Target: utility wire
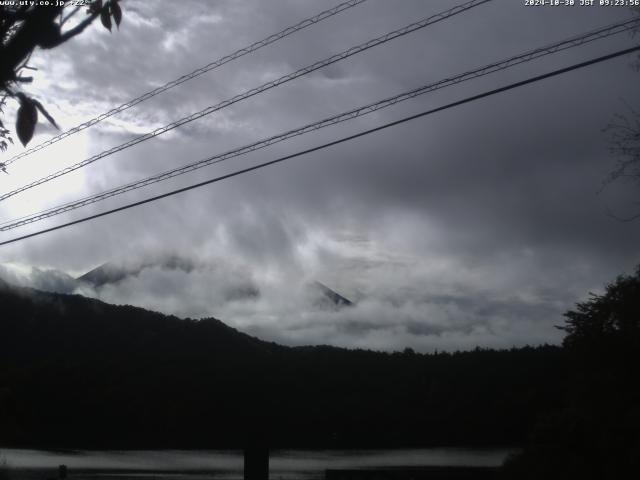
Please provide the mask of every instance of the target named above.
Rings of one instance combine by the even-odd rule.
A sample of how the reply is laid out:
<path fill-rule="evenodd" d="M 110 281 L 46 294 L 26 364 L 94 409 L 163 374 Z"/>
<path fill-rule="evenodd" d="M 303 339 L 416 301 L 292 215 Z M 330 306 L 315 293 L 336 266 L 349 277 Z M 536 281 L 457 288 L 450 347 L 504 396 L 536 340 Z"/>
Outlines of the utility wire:
<path fill-rule="evenodd" d="M 499 71 L 561 51 L 636 28 L 640 23 L 639 18 L 602 27 L 593 31 L 548 45 L 451 77 L 363 106 L 333 116 L 256 142 L 179 167 L 109 190 L 19 218 L 0 223 L 0 231 L 6 231 L 89 205 L 134 190 L 144 187 L 252 152 L 289 139 L 301 135 L 365 115 L 433 91 L 467 81 Z"/>
<path fill-rule="evenodd" d="M 12 163 L 74 134 L 99 123 L 104 120 L 190 80 L 200 76 L 223 65 L 278 41 L 297 32 L 365 2 L 366 0 L 349 0 L 302 21 L 281 31 L 223 57 L 137 97 L 62 133 L 44 142 L 14 156 L 5 162 L 6 167 Z"/>
<path fill-rule="evenodd" d="M 302 151 L 207 180 L 202 182 L 178 189 L 90 216 L 1 242 L 0 246 L 6 245 L 78 224 L 149 203 L 181 193 L 260 169 L 352 140 L 395 126 L 420 118 L 445 110 L 530 84 L 549 78 L 592 65 L 640 50 L 640 46 L 635 46 L 570 66 L 514 83 L 476 95 L 423 112 L 410 116 L 330 142 Z"/>
<path fill-rule="evenodd" d="M 253 96 L 278 86 L 349 57 L 449 18 L 493 0 L 472 0 L 465 3 L 373 39 L 291 73 L 235 96 L 229 99 L 188 116 L 117 146 L 23 186 L 4 194 L 0 195 L 0 201 L 4 200 L 22 192 L 84 167 L 98 160 L 138 144 L 217 111 Z"/>

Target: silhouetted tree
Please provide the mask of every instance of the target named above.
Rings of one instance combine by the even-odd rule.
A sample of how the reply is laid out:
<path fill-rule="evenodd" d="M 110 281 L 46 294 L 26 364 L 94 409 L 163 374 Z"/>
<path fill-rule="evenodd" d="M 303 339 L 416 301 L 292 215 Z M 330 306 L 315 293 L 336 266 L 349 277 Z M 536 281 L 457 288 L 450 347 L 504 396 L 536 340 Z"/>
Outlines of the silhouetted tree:
<path fill-rule="evenodd" d="M 564 408 L 547 417 L 538 424 L 525 451 L 506 464 L 509 478 L 527 479 L 540 478 L 570 478 L 608 480 L 640 478 L 640 384 L 638 380 L 640 365 L 640 265 L 634 275 L 618 277 L 615 282 L 607 286 L 604 295 L 594 295 L 587 301 L 577 304 L 576 309 L 565 313 L 566 323 L 562 329 L 568 332 L 563 344 L 569 356 L 569 377 Z"/>
<path fill-rule="evenodd" d="M 33 135 L 39 112 L 43 114 L 53 125 L 57 127 L 54 120 L 47 112 L 41 103 L 22 91 L 23 86 L 32 82 L 32 77 L 24 74 L 25 70 L 33 69 L 28 64 L 31 55 L 36 48 L 49 49 L 59 46 L 81 33 L 99 17 L 104 27 L 111 30 L 113 21 L 118 27 L 122 18 L 122 11 L 118 0 L 93 0 L 87 3 L 87 17 L 77 22 L 77 14 L 83 10 L 81 6 L 75 6 L 69 1 L 65 2 L 52 0 L 46 5 L 36 2 L 15 2 L 15 5 L 0 5 L 0 117 L 8 99 L 13 99 L 19 103 L 16 121 L 16 134 L 24 146 L 29 142 Z M 0 118 L 0 150 L 7 149 L 7 141 L 13 143 L 10 132 Z M 76 22 L 72 27 L 66 28 L 68 24 Z"/>
<path fill-rule="evenodd" d="M 640 345 L 640 264 L 632 276 L 619 276 L 615 282 L 608 285 L 603 295 L 591 294 L 591 299 L 585 302 L 578 303 L 575 311 L 570 311 L 565 314 L 566 324 L 562 329 L 568 333 L 563 342 L 567 348 L 592 354 L 594 350 L 613 347 L 619 353 L 621 348 L 625 353 L 635 351 Z"/>

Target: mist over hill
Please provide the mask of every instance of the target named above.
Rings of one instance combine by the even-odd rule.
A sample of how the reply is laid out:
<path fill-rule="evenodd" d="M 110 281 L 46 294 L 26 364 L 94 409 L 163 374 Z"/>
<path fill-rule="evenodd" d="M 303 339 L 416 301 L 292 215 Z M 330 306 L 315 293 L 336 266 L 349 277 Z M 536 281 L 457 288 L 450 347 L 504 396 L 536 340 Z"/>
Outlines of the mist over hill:
<path fill-rule="evenodd" d="M 99 258 L 78 264 L 74 270 L 58 270 L 45 263 L 40 267 L 7 263 L 0 267 L 0 277 L 14 284 L 59 293 L 79 294 L 113 304 L 132 305 L 184 318 L 221 318 L 229 325 L 257 337 L 291 346 L 326 344 L 348 348 L 367 348 L 391 351 L 410 347 L 420 352 L 467 350 L 479 346 L 492 348 L 559 343 L 561 336 L 555 328 L 541 330 L 540 325 L 553 325 L 567 299 L 560 300 L 555 289 L 548 286 L 544 293 L 530 290 L 498 292 L 492 282 L 476 273 L 470 291 L 460 291 L 458 283 L 443 282 L 443 265 L 429 263 L 421 266 L 421 275 L 415 276 L 400 262 L 391 262 L 385 257 L 374 263 L 357 257 L 351 260 L 323 256 L 314 261 L 315 268 L 303 268 L 285 259 L 265 265 L 250 258 L 212 253 L 151 250 L 147 252 L 124 252 L 110 260 Z M 469 272 L 461 271 L 464 278 Z"/>
<path fill-rule="evenodd" d="M 124 258 L 103 263 L 80 275 L 74 277 L 60 270 L 8 264 L 0 264 L 0 277 L 11 284 L 56 293 L 79 294 L 113 303 L 125 303 L 129 300 L 138 306 L 150 306 L 154 309 L 163 308 L 165 314 L 175 310 L 184 313 L 184 308 L 169 304 L 162 305 L 162 298 L 186 297 L 182 304 L 196 304 L 195 308 L 186 308 L 198 312 L 197 318 L 210 316 L 210 310 L 215 310 L 226 304 L 237 302 L 251 302 L 260 298 L 261 292 L 252 272 L 233 267 L 221 260 L 206 260 L 174 253 L 155 254 L 139 257 Z M 291 303 L 305 303 L 310 307 L 322 310 L 335 310 L 345 306 L 351 306 L 355 303 L 318 280 L 302 280 L 291 286 Z M 184 295 L 192 284 L 198 282 L 205 288 L 201 295 L 209 297 L 210 302 L 206 303 Z"/>

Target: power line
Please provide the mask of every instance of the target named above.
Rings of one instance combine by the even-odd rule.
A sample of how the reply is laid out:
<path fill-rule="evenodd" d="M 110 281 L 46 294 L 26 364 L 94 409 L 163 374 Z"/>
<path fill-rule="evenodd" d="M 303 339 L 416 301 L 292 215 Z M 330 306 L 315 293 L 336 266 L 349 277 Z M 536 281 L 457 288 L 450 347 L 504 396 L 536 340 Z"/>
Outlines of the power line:
<path fill-rule="evenodd" d="M 242 147 L 179 167 L 94 195 L 60 205 L 43 211 L 0 223 L 0 231 L 6 231 L 64 213 L 131 191 L 144 187 L 252 152 L 289 139 L 301 135 L 365 115 L 433 91 L 467 81 L 545 56 L 636 28 L 640 23 L 639 18 L 602 27 L 593 31 L 548 45 L 454 76 L 363 106 L 333 116 L 250 144 Z"/>
<path fill-rule="evenodd" d="M 303 20 L 263 39 L 223 57 L 137 97 L 62 133 L 13 157 L 4 163 L 8 166 L 19 159 L 27 156 L 74 134 L 99 123 L 104 120 L 177 86 L 213 70 L 223 65 L 262 48 L 306 28 L 363 3 L 368 0 L 349 0 L 309 18 Z"/>
<path fill-rule="evenodd" d="M 562 74 L 592 65 L 640 50 L 640 45 L 622 50 L 584 62 L 533 77 L 476 95 L 439 107 L 370 129 L 302 151 L 220 176 L 205 181 L 132 203 L 113 209 L 66 223 L 1 242 L 0 246 L 6 245 L 78 224 L 149 203 L 181 193 L 260 169 L 352 140 L 395 126 L 448 109 L 478 100 Z"/>
<path fill-rule="evenodd" d="M 4 194 L 0 195 L 0 201 L 4 200 L 22 192 L 84 167 L 96 161 L 150 139 L 246 99 L 344 59 L 441 21 L 493 0 L 472 0 L 465 3 L 383 35 L 303 68 L 240 94 L 162 127 L 158 128 L 153 131 L 105 151 Z"/>

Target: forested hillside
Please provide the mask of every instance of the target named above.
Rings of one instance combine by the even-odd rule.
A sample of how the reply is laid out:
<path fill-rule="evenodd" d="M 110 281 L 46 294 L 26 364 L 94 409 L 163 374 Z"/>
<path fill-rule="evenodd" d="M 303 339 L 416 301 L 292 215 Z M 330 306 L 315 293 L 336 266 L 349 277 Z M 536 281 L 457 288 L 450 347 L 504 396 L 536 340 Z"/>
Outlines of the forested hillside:
<path fill-rule="evenodd" d="M 418 354 L 408 349 L 403 352 L 387 353 L 320 346 L 290 348 L 262 341 L 232 329 L 216 319 L 197 320 L 181 319 L 128 306 L 115 306 L 79 296 L 46 293 L 0 284 L 0 340 L 0 445 L 11 446 L 106 448 L 199 447 L 238 447 L 257 435 L 273 446 L 306 447 L 341 447 L 459 445 L 510 445 L 522 443 L 540 415 L 559 406 L 565 370 L 564 352 L 558 347 L 550 346 L 499 351 L 479 349 L 471 352 Z"/>

